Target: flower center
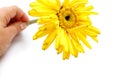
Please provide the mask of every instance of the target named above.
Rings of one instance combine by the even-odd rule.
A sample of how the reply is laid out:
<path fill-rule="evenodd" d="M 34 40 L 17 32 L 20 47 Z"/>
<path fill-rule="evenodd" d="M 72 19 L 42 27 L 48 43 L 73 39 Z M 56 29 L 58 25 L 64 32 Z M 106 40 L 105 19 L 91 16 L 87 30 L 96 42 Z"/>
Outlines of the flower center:
<path fill-rule="evenodd" d="M 69 8 L 64 8 L 62 7 L 59 12 L 58 16 L 60 23 L 60 25 L 61 27 L 66 29 L 67 27 L 67 29 L 70 28 L 74 27 L 74 26 L 76 22 L 76 16 L 74 12 L 74 11 Z"/>
<path fill-rule="evenodd" d="M 70 18 L 70 15 L 66 16 L 65 17 L 65 18 L 68 22 Z"/>

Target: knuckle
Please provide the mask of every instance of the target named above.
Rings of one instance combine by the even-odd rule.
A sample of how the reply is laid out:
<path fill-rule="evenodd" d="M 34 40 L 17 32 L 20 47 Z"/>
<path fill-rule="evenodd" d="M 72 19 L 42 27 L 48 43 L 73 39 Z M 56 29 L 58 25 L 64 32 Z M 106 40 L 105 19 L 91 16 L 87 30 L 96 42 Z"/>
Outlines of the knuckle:
<path fill-rule="evenodd" d="M 11 8 L 16 10 L 17 8 L 18 10 L 18 6 L 14 5 L 12 6 L 11 7 Z"/>

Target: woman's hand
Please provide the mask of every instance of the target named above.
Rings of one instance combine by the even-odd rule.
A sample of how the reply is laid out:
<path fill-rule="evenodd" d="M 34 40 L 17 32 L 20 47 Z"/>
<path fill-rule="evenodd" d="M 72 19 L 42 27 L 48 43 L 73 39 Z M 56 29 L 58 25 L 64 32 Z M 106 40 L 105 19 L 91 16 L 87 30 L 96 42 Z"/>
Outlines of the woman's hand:
<path fill-rule="evenodd" d="M 12 7 L 8 7 L 0 8 L 0 56 L 1 56 L 6 52 L 14 38 L 15 38 L 16 35 L 26 28 L 27 25 L 26 24 L 27 21 L 29 20 L 27 16 L 21 9 L 16 6 L 10 6 Z"/>

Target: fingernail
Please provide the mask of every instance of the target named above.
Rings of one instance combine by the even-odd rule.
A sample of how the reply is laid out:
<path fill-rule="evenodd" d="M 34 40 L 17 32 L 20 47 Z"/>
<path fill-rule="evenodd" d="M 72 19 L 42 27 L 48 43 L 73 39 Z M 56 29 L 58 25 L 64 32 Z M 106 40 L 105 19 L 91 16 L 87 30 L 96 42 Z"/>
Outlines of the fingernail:
<path fill-rule="evenodd" d="M 27 26 L 27 24 L 25 23 L 21 23 L 20 26 L 22 30 L 26 28 Z"/>

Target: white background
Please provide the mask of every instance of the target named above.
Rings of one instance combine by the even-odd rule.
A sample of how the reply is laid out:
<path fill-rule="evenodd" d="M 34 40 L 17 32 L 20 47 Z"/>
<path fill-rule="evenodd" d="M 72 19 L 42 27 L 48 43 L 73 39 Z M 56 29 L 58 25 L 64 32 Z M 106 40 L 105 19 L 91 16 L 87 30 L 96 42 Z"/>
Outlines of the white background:
<path fill-rule="evenodd" d="M 41 50 L 41 46 L 44 39 L 44 38 L 34 41 L 32 39 L 33 34 L 37 31 L 39 25 L 35 24 L 34 24 L 30 26 L 19 35 L 16 38 L 10 48 L 7 52 L 6 54 L 0 62 L 0 80 L 58 80 L 108 80 L 120 80 L 120 9 L 119 0 L 89 0 L 95 7 L 95 11 L 96 11 L 100 12 L 98 16 L 92 16 L 93 25 L 97 26 L 101 31 L 101 35 L 97 38 L 99 38 L 99 42 L 98 44 L 94 42 L 91 40 L 89 40 L 93 48 L 92 50 L 85 48 L 86 50 L 85 54 L 79 54 L 79 58 L 70 57 L 70 60 L 62 60 L 62 54 L 58 55 L 57 55 L 55 50 L 54 48 L 54 44 L 47 50 L 45 51 Z M 18 6 L 26 12 L 30 9 L 29 4 L 30 2 L 35 0 L 0 0 L 0 7 L 3 7 L 12 5 L 16 5 Z M 33 18 L 29 16 L 31 20 Z"/>

